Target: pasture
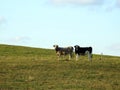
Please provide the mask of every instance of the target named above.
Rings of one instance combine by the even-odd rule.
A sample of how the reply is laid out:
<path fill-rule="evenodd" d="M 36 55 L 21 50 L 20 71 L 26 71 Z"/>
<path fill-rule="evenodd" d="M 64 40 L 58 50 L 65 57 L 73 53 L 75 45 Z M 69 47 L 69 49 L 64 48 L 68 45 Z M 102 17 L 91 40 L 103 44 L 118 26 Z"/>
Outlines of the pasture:
<path fill-rule="evenodd" d="M 88 61 L 88 60 L 87 56 L 81 56 L 78 61 L 75 60 L 75 56 L 71 61 L 67 60 L 68 57 L 59 61 L 58 62 L 57 57 L 55 51 L 51 49 L 34 48 L 18 46 L 2 45 L 0 45 L 0 90 L 120 90 L 120 57 L 108 56 L 103 56 L 102 60 L 100 60 L 100 56 L 98 55 L 93 55 L 93 59 L 92 62 Z"/>

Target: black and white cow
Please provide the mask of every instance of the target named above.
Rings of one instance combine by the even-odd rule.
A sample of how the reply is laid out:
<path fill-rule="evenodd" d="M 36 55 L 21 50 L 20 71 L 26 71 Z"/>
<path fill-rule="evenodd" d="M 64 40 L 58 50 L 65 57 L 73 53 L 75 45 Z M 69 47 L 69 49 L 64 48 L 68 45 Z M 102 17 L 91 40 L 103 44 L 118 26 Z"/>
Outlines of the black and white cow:
<path fill-rule="evenodd" d="M 72 58 L 73 48 L 72 46 L 66 47 L 60 47 L 57 45 L 53 45 L 53 46 L 55 49 L 56 53 L 58 57 L 58 61 L 59 59 L 63 54 L 63 56 L 68 55 L 69 55 L 69 60 Z"/>
<path fill-rule="evenodd" d="M 75 45 L 74 48 L 75 48 L 76 60 L 78 60 L 78 58 L 81 54 L 82 55 L 88 54 L 88 58 L 91 62 L 92 58 L 92 47 L 80 47 L 79 45 Z"/>

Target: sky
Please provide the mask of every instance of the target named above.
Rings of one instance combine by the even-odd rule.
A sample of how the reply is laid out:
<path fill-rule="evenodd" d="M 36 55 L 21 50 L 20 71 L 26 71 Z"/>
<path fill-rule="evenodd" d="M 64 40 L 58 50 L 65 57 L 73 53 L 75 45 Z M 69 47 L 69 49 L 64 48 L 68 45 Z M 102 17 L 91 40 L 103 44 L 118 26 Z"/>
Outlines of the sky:
<path fill-rule="evenodd" d="M 92 46 L 93 48 L 93 53 L 95 54 L 99 54 L 104 53 L 102 54 L 107 55 L 120 56 L 120 0 L 0 0 L 0 44 L 5 44 L 14 45 L 25 46 L 41 48 L 47 48 L 54 49 L 53 46 L 54 44 L 58 44 L 59 46 L 64 47 L 78 45 L 82 47 L 87 47 Z"/>

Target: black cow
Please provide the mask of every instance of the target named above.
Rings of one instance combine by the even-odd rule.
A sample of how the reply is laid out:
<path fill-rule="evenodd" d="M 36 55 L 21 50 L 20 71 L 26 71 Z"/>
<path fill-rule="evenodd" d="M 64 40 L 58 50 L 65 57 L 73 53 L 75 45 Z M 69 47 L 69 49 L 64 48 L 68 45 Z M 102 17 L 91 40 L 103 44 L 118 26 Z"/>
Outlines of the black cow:
<path fill-rule="evenodd" d="M 91 60 L 92 60 L 92 47 L 81 47 L 77 45 L 74 46 L 75 48 L 76 60 L 78 60 L 78 58 L 81 54 L 82 55 L 88 54 L 88 59 Z"/>

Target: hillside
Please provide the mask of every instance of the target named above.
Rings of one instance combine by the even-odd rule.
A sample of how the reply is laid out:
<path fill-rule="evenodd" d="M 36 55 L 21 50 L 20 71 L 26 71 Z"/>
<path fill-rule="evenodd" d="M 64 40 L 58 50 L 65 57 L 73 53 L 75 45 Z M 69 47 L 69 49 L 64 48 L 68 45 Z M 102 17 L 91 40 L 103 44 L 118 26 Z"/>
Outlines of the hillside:
<path fill-rule="evenodd" d="M 52 49 L 48 49 L 38 48 L 26 47 L 22 46 L 18 46 L 6 45 L 0 45 L 0 55 L 7 56 L 24 56 L 37 55 L 37 56 L 42 55 L 44 56 L 46 54 L 48 56 L 52 55 L 54 53 Z"/>
<path fill-rule="evenodd" d="M 59 61 L 58 61 L 54 50 L 49 49 L 35 48 L 18 46 L 4 45 L 0 45 L 0 90 L 120 90 L 120 57 L 104 56 L 103 56 L 101 61 L 99 55 L 93 55 L 93 61 L 91 62 L 88 61 L 87 57 L 83 56 L 76 62 L 75 57 L 71 60 L 70 61 L 66 59 L 67 57 L 66 58 Z"/>

